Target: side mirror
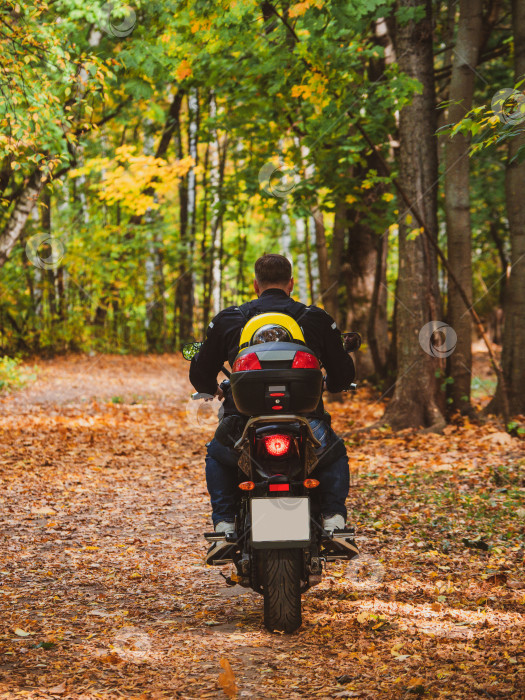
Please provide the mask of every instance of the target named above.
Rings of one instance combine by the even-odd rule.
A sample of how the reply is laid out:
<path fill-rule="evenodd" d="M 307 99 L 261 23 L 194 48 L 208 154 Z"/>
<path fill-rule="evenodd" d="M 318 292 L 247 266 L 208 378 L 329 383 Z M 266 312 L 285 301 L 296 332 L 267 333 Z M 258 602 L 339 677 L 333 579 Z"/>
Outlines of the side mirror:
<path fill-rule="evenodd" d="M 344 348 L 348 352 L 355 352 L 360 348 L 362 341 L 360 334 L 356 332 L 348 332 L 342 334 L 342 339 Z"/>
<path fill-rule="evenodd" d="M 203 343 L 196 341 L 197 342 L 188 343 L 184 344 L 182 348 L 182 354 L 185 360 L 191 361 L 193 358 L 199 351 Z"/>

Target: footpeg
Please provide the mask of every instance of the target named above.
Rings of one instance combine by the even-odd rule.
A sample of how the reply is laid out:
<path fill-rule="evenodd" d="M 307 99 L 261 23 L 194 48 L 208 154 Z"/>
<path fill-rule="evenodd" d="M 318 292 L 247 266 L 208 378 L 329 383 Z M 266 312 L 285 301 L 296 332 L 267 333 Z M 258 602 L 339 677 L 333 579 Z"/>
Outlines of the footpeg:
<path fill-rule="evenodd" d="M 204 537 L 207 541 L 212 543 L 215 542 L 225 540 L 232 543 L 237 543 L 237 537 L 235 533 L 230 533 L 226 534 L 218 532 L 210 532 L 208 533 L 204 533 Z"/>
<path fill-rule="evenodd" d="M 205 539 L 212 544 L 211 545 L 205 558 L 205 562 L 209 565 L 222 565 L 234 562 L 234 556 L 238 550 L 237 543 L 237 537 L 235 533 L 230 533 L 226 534 L 213 532 L 204 534 Z"/>
<path fill-rule="evenodd" d="M 321 544 L 323 548 L 322 555 L 327 561 L 333 561 L 339 559 L 345 559 L 349 560 L 359 555 L 359 551 L 355 542 L 353 529 L 344 529 L 342 530 L 334 530 L 333 533 L 326 533 L 321 540 Z"/>

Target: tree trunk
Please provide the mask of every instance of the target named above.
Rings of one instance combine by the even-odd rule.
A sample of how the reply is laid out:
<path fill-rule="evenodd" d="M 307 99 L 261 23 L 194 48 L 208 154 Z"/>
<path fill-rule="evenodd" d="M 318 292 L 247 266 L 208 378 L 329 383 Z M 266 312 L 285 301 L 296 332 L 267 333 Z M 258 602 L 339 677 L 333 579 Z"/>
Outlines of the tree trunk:
<path fill-rule="evenodd" d="M 316 246 L 318 263 L 320 291 L 319 295 L 327 312 L 337 321 L 339 316 L 338 299 L 338 290 L 342 261 L 342 254 L 344 246 L 344 237 L 346 222 L 346 206 L 343 200 L 336 204 L 333 233 L 331 262 L 329 266 L 328 249 L 323 218 L 319 209 L 314 209 L 313 216 L 315 223 Z"/>
<path fill-rule="evenodd" d="M 519 161 L 516 157 L 520 148 L 525 150 L 525 131 L 521 130 L 510 140 L 506 176 L 506 201 L 511 243 L 511 263 L 510 274 L 506 288 L 502 362 L 505 381 L 508 393 L 510 411 L 512 415 L 525 414 L 525 364 L 523 360 L 523 349 L 525 345 L 525 208 L 523 204 L 523 194 L 525 190 L 525 160 L 522 153 Z M 522 0 L 512 0 L 512 21 L 514 45 L 514 78 L 516 84 L 525 74 L 525 6 Z M 492 408 L 501 411 L 501 385 L 498 389 Z"/>
<path fill-rule="evenodd" d="M 55 270 L 51 267 L 44 272 L 46 281 L 48 305 L 51 327 L 55 324 L 57 317 L 56 291 L 55 282 Z M 51 239 L 52 235 L 51 202 L 51 196 L 49 188 L 45 188 L 41 198 L 41 221 L 42 231 L 46 233 Z M 45 259 L 49 256 L 44 253 L 42 257 Z M 52 250 L 51 246 L 48 247 Z"/>
<path fill-rule="evenodd" d="M 313 215 L 308 217 L 308 235 L 307 239 L 308 251 L 308 256 L 307 260 L 308 264 L 310 294 L 310 303 L 315 304 L 319 296 L 319 267 L 317 251 L 315 244 L 316 236 L 316 222 Z M 317 215 L 322 218 L 322 213 L 318 209 Z"/>
<path fill-rule="evenodd" d="M 436 256 L 425 236 L 420 233 L 415 216 L 400 202 L 399 233 L 399 265 L 397 291 L 396 335 L 397 377 L 393 398 L 388 405 L 382 421 L 396 429 L 422 426 L 437 429 L 444 427 L 445 423 L 438 397 L 439 388 L 435 374 L 440 365 L 428 348 L 422 349 L 419 340 L 420 330 L 437 317 L 440 305 L 439 301 Z M 437 237 L 437 199 L 436 194 L 438 177 L 435 129 L 436 117 L 433 67 L 431 2 L 423 0 L 398 0 L 397 7 L 401 9 L 424 8 L 426 16 L 417 22 L 411 20 L 396 27 L 396 50 L 400 70 L 421 83 L 423 88 L 422 94 L 415 94 L 411 103 L 403 107 L 400 114 L 399 182 L 417 209 L 431 235 Z"/>
<path fill-rule="evenodd" d="M 325 231 L 323 214 L 319 208 L 316 206 L 312 212 L 315 228 L 315 240 L 317 263 L 319 286 L 319 297 L 322 299 L 325 292 L 329 286 L 328 263 L 328 256 Z M 315 303 L 318 303 L 316 299 Z"/>
<path fill-rule="evenodd" d="M 288 203 L 286 198 L 283 198 L 280 208 L 281 214 L 281 235 L 280 240 L 281 248 L 280 252 L 284 257 L 290 258 L 291 244 L 291 232 L 290 217 L 288 211 Z"/>
<path fill-rule="evenodd" d="M 347 222 L 346 218 L 347 214 L 346 203 L 344 197 L 340 197 L 336 203 L 335 210 L 332 238 L 332 248 L 330 265 L 328 271 L 328 280 L 329 284 L 323 296 L 326 311 L 333 317 L 337 324 L 341 322 L 339 306 L 339 285 L 341 276 L 341 272 Z"/>
<path fill-rule="evenodd" d="M 388 351 L 388 331 L 386 307 L 386 257 L 388 241 L 388 231 L 381 236 L 376 233 L 361 219 L 362 215 L 356 214 L 355 221 L 350 226 L 346 259 L 343 270 L 347 291 L 347 307 L 346 326 L 348 330 L 359 332 L 363 340 L 363 347 L 356 355 L 357 374 L 360 379 L 376 377 L 383 377 L 385 371 Z"/>
<path fill-rule="evenodd" d="M 470 139 L 461 132 L 446 141 L 445 172 L 445 207 L 447 231 L 448 261 L 457 279 L 472 303 L 472 263 L 469 179 L 469 151 Z M 459 0 L 459 25 L 453 64 L 449 96 L 450 101 L 448 123 L 455 124 L 460 121 L 471 108 L 475 81 L 475 73 L 483 31 L 483 0 Z M 451 408 L 463 412 L 471 412 L 470 395 L 472 360 L 472 321 L 455 284 L 449 279 L 448 294 L 448 322 L 457 334 L 456 348 L 449 358 L 449 374 L 453 381 L 450 387 Z"/>
<path fill-rule="evenodd" d="M 0 235 L 0 268 L 4 265 L 22 232 L 28 218 L 42 190 L 44 183 L 40 170 L 35 170 L 30 177 L 27 183 L 15 202 L 13 210 L 9 219 Z"/>
<path fill-rule="evenodd" d="M 210 184 L 212 191 L 211 220 L 211 274 L 210 287 L 213 305 L 213 312 L 214 316 L 219 313 L 221 305 L 222 275 L 222 262 L 220 257 L 222 234 L 222 219 L 221 196 L 227 149 L 227 139 L 225 135 L 222 151 L 218 133 L 214 132 L 214 142 L 211 146 L 210 163 Z M 210 102 L 210 118 L 214 121 L 216 114 L 216 105 L 215 98 L 212 94 Z"/>
<path fill-rule="evenodd" d="M 306 259 L 307 255 L 306 244 L 306 223 L 304 217 L 299 217 L 295 222 L 296 236 L 298 252 L 297 253 L 297 271 L 296 275 L 297 279 L 297 283 L 298 297 L 301 302 L 307 304 L 308 293 L 307 286 L 307 268 Z"/>
<path fill-rule="evenodd" d="M 208 202 L 208 180 L 207 176 L 210 157 L 210 144 L 208 143 L 206 147 L 201 185 L 203 201 L 202 210 L 202 238 L 201 242 L 202 280 L 202 295 L 203 299 L 202 306 L 202 335 L 205 335 L 209 321 L 211 302 L 211 246 L 207 245 Z"/>
<path fill-rule="evenodd" d="M 146 278 L 145 285 L 146 307 L 145 330 L 148 352 L 163 350 L 164 320 L 164 295 L 163 283 L 158 270 L 162 271 L 162 264 L 159 265 L 158 257 L 160 253 L 160 242 L 158 233 L 159 217 L 155 210 L 148 209 L 144 215 L 144 219 L 147 226 L 148 254 L 145 263 Z M 143 150 L 145 156 L 152 156 L 154 152 L 154 138 L 151 129 L 151 120 L 146 120 L 145 127 L 146 131 Z M 108 305 L 106 300 L 106 310 Z"/>

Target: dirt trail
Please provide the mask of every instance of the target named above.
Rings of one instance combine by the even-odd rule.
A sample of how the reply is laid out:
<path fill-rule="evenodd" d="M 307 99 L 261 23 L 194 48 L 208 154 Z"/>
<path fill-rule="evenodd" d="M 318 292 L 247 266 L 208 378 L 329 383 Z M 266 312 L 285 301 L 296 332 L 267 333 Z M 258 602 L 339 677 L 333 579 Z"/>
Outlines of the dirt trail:
<path fill-rule="evenodd" d="M 28 389 L 0 399 L 2 532 L 0 573 L 2 584 L 0 698 L 226 698 L 218 682 L 221 657 L 230 661 L 240 697 L 261 700 L 268 698 L 407 698 L 417 695 L 446 698 L 524 697 L 523 522 L 523 442 L 500 437 L 497 424 L 451 426 L 445 436 L 370 434 L 349 441 L 353 488 L 349 504 L 363 550 L 372 558 L 372 577 L 364 580 L 334 565 L 321 585 L 304 595 L 304 625 L 291 637 L 267 634 L 262 625 L 262 599 L 242 588 L 227 588 L 218 569 L 202 565 L 206 546 L 200 534 L 210 528 L 203 465 L 204 445 L 213 433 L 213 425 L 201 425 L 188 398 L 187 365 L 172 357 L 93 357 L 71 357 L 39 364 L 39 378 Z M 334 408 L 334 425 L 343 433 L 372 421 L 383 409 L 364 389 L 358 397 Z M 489 542 L 490 552 L 462 544 L 462 537 Z"/>

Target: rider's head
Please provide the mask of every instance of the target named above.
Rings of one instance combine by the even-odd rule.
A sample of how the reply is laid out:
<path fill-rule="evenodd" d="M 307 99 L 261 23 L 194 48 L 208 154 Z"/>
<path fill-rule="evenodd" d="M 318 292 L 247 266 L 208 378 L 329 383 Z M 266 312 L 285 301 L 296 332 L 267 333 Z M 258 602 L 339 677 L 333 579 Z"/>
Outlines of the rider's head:
<path fill-rule="evenodd" d="M 293 289 L 294 283 L 291 264 L 287 258 L 278 254 L 265 254 L 258 259 L 255 264 L 255 273 L 254 288 L 257 296 L 267 289 L 274 288 L 283 289 L 289 296 Z"/>

